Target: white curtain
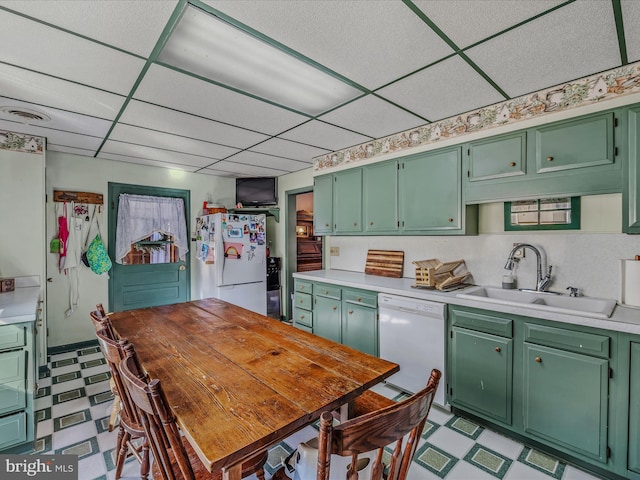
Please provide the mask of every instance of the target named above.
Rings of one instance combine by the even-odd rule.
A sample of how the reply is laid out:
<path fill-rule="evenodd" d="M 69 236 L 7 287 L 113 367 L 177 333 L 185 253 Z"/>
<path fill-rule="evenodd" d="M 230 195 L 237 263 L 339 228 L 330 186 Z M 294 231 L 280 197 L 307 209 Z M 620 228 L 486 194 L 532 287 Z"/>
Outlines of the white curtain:
<path fill-rule="evenodd" d="M 131 249 L 131 245 L 148 237 L 155 232 L 173 236 L 174 244 L 178 249 L 179 259 L 183 261 L 188 250 L 188 241 L 183 198 L 160 197 L 141 195 L 119 194 L 119 206 L 116 233 L 116 262 L 122 264 L 123 259 Z"/>

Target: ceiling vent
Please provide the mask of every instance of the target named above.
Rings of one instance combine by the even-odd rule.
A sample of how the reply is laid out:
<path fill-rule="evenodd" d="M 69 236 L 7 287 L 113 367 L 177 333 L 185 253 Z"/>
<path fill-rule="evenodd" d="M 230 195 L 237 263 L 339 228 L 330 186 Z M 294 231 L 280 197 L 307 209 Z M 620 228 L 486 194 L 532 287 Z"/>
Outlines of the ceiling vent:
<path fill-rule="evenodd" d="M 30 123 L 47 122 L 51 120 L 49 116 L 41 112 L 34 110 L 24 108 L 20 107 L 5 106 L 0 108 L 0 112 L 10 115 L 12 117 L 18 117 L 21 122 L 29 124 Z"/>

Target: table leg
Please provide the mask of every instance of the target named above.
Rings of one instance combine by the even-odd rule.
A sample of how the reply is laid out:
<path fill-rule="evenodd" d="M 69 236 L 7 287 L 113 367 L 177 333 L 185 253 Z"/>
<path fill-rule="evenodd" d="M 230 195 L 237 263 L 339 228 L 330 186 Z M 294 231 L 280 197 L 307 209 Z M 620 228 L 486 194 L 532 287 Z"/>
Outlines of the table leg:
<path fill-rule="evenodd" d="M 230 467 L 223 468 L 223 480 L 242 480 L 242 463 L 237 464 Z"/>

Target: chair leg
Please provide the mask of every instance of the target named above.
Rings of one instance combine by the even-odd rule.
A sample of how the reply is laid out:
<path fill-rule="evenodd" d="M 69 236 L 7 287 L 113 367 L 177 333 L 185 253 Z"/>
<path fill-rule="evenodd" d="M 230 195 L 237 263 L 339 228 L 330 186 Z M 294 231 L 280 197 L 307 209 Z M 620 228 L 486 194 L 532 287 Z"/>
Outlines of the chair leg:
<path fill-rule="evenodd" d="M 259 480 L 265 480 L 264 469 L 265 468 L 260 468 L 260 469 L 256 471 L 256 475 L 258 479 Z"/>
<path fill-rule="evenodd" d="M 148 441 L 145 437 L 141 445 L 142 455 L 142 460 L 141 464 L 140 471 L 141 480 L 148 480 L 148 477 L 150 469 L 150 453 Z"/>
<path fill-rule="evenodd" d="M 123 467 L 126 460 L 127 452 L 129 448 L 128 443 L 131 436 L 128 432 L 121 428 L 120 431 L 123 435 L 122 440 L 118 442 L 120 448 L 117 453 L 116 464 L 115 480 L 119 480 L 120 479 Z"/>

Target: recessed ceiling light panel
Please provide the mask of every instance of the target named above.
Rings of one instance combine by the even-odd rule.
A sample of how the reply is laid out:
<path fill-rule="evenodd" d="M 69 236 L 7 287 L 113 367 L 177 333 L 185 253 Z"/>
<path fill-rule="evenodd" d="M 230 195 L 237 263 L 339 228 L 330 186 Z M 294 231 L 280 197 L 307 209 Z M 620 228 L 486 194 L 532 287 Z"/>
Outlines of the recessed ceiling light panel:
<path fill-rule="evenodd" d="M 310 115 L 317 115 L 362 94 L 360 90 L 317 68 L 279 49 L 200 9 L 189 5 L 159 56 L 159 61 L 250 94 Z"/>
<path fill-rule="evenodd" d="M 19 120 L 27 124 L 48 122 L 52 118 L 41 112 L 34 110 L 16 106 L 1 106 L 0 111 L 2 113 L 14 120 Z"/>

